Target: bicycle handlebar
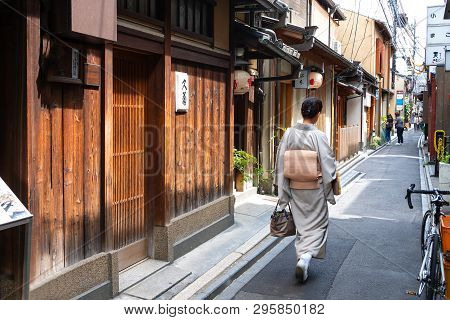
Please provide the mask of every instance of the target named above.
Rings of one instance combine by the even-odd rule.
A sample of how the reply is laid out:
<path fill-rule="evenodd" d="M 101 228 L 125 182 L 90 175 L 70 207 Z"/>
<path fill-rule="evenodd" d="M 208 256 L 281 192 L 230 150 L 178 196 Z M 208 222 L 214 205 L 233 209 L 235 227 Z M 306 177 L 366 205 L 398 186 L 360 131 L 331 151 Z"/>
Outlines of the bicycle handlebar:
<path fill-rule="evenodd" d="M 409 188 L 407 189 L 407 193 L 405 199 L 407 199 L 408 205 L 410 209 L 413 209 L 413 207 L 411 199 L 411 194 L 415 193 L 418 194 L 424 194 L 440 196 L 445 195 L 450 195 L 450 191 L 438 190 L 439 189 L 429 190 L 414 190 L 415 186 L 415 184 L 411 184 Z"/>

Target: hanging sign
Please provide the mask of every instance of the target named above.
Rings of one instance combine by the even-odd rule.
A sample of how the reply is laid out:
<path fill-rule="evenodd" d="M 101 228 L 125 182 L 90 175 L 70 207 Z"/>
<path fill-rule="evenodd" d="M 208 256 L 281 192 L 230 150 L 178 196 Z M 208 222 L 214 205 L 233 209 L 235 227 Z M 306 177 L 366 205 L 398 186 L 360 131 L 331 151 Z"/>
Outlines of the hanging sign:
<path fill-rule="evenodd" d="M 444 19 L 445 7 L 444 5 L 440 6 L 433 6 L 427 8 L 427 32 L 426 59 L 426 65 L 431 66 L 445 66 L 445 47 L 450 44 L 450 20 Z"/>
<path fill-rule="evenodd" d="M 296 89 L 307 89 L 309 85 L 309 70 L 302 70 L 299 75 L 298 79 L 295 79 L 293 82 L 293 87 Z"/>
<path fill-rule="evenodd" d="M 440 5 L 436 6 L 431 6 L 427 7 L 427 25 L 429 26 L 434 25 L 438 25 L 449 24 L 449 20 L 444 19 L 445 11 L 445 5 Z"/>
<path fill-rule="evenodd" d="M 176 112 L 187 112 L 189 109 L 189 83 L 188 74 L 183 72 L 175 72 L 176 81 L 175 88 L 176 108 Z"/>
<path fill-rule="evenodd" d="M 397 91 L 396 96 L 396 110 L 398 111 L 403 109 L 404 103 L 404 92 L 402 91 Z"/>
<path fill-rule="evenodd" d="M 79 51 L 76 49 L 72 49 L 72 62 L 71 75 L 72 79 L 78 79 L 79 77 L 79 62 L 80 60 L 79 55 Z"/>

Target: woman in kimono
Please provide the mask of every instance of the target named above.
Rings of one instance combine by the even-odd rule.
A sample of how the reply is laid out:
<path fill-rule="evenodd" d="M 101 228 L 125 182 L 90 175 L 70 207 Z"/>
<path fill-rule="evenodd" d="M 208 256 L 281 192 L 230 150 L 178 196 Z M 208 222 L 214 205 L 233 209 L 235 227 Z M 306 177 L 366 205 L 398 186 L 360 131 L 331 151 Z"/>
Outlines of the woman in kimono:
<path fill-rule="evenodd" d="M 328 229 L 328 202 L 335 205 L 332 183 L 336 178 L 336 166 L 334 154 L 329 145 L 326 135 L 315 127 L 322 110 L 322 101 L 314 97 L 305 99 L 302 105 L 301 111 L 303 118 L 303 123 L 298 123 L 286 131 L 278 148 L 276 171 L 275 177 L 278 188 L 278 194 L 281 211 L 290 203 L 297 232 L 295 242 L 297 261 L 295 274 L 299 281 L 305 282 L 308 276 L 308 268 L 311 258 L 324 258 Z M 288 150 L 309 150 L 317 152 L 321 173 L 319 180 L 319 188 L 306 190 L 294 189 L 290 188 L 290 180 L 284 177 L 284 153 Z"/>

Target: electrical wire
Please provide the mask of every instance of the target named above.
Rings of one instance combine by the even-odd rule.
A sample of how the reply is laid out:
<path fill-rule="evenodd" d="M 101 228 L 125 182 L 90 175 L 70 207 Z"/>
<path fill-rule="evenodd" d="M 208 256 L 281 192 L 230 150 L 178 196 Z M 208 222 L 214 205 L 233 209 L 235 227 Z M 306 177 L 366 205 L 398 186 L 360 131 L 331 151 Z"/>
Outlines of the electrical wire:
<path fill-rule="evenodd" d="M 352 51 L 350 56 L 351 58 L 352 61 L 353 59 L 353 55 L 355 43 L 357 32 L 359 24 L 360 9 L 361 5 L 361 0 L 359 0 L 358 10 L 356 22 L 356 25 L 354 39 L 352 47 Z"/>

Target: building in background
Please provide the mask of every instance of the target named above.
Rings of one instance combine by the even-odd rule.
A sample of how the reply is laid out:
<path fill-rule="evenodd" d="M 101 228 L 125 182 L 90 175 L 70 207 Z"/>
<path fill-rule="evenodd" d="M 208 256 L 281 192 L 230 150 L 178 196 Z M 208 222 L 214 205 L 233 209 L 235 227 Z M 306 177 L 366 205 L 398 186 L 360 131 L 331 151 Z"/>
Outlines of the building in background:
<path fill-rule="evenodd" d="M 345 160 L 359 151 L 366 143 L 365 135 L 362 131 L 362 115 L 347 114 L 347 102 L 355 105 L 356 112 L 362 108 L 365 92 L 375 92 L 378 85 L 375 76 L 363 70 L 358 62 L 354 63 L 342 55 L 341 44 L 337 39 L 341 25 L 345 19 L 344 13 L 331 1 L 291 1 L 273 2 L 249 1 L 237 1 L 235 25 L 238 31 L 234 39 L 236 56 L 235 65 L 235 72 L 246 72 L 254 85 L 249 89 L 249 93 L 235 92 L 235 147 L 245 150 L 256 156 L 268 173 L 274 168 L 276 152 L 279 140 L 286 129 L 302 119 L 300 109 L 304 99 L 311 96 L 319 96 L 325 105 L 317 125 L 319 129 L 325 132 L 339 160 Z M 275 54 L 272 47 L 279 47 L 283 52 Z"/>
<path fill-rule="evenodd" d="M 371 138 L 374 134 L 380 136 L 382 133 L 382 121 L 387 114 L 393 112 L 392 98 L 396 95 L 392 88 L 391 69 L 391 62 L 393 53 L 395 48 L 392 44 L 392 38 L 389 29 L 384 22 L 360 14 L 349 10 L 343 10 L 348 19 L 342 23 L 338 31 L 338 40 L 342 42 L 342 54 L 348 59 L 355 62 L 359 62 L 361 66 L 366 72 L 376 79 L 375 86 L 368 87 L 364 95 L 362 114 L 363 136 L 362 142 L 364 147 L 370 145 Z M 359 112 L 355 107 L 348 113 L 351 118 L 351 114 Z"/>

